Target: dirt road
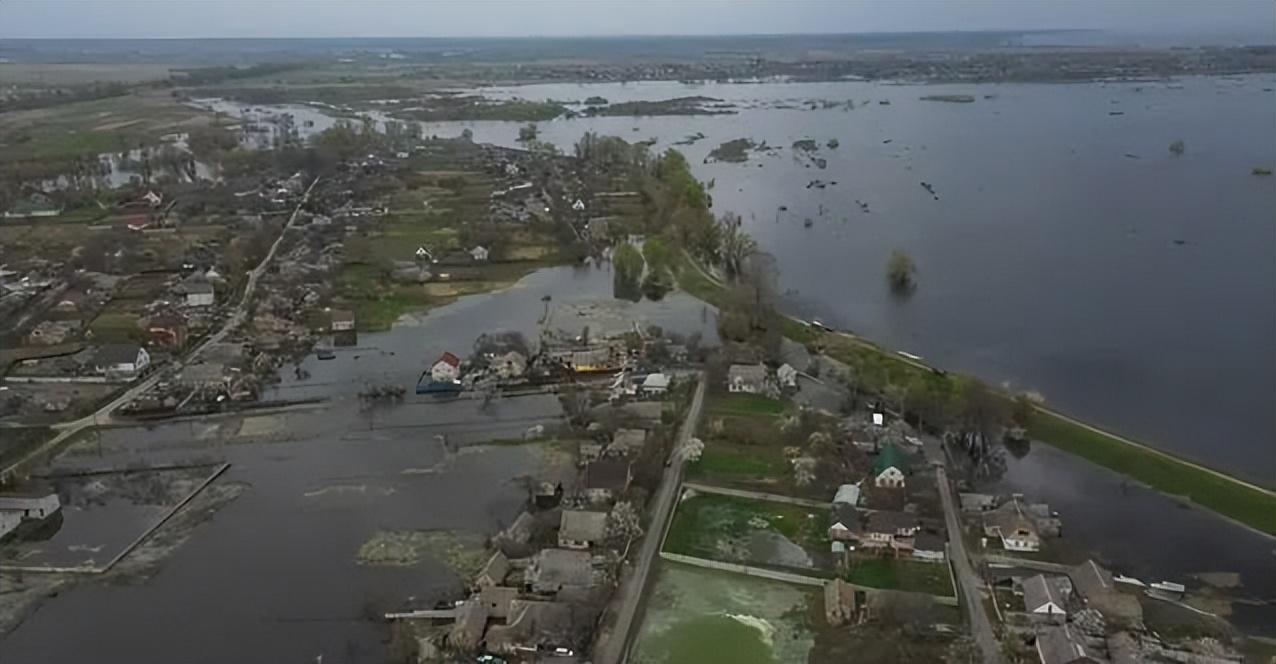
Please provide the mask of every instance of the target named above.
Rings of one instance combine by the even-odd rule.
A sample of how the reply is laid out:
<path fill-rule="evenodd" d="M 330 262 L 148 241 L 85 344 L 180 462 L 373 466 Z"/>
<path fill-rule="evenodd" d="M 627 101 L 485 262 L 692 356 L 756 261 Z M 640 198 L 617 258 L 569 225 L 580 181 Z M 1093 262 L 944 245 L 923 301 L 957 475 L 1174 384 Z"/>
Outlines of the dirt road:
<path fill-rule="evenodd" d="M 684 463 L 675 457 L 664 473 L 653 504 L 652 517 L 632 571 L 621 584 L 617 594 L 617 619 L 610 631 L 601 638 L 595 651 L 595 661 L 599 664 L 621 664 L 626 660 L 632 640 L 638 612 L 649 572 L 656 558 L 678 495 Z M 693 436 L 701 414 L 706 387 L 705 375 L 701 374 L 695 395 L 675 441 L 673 454 Z"/>

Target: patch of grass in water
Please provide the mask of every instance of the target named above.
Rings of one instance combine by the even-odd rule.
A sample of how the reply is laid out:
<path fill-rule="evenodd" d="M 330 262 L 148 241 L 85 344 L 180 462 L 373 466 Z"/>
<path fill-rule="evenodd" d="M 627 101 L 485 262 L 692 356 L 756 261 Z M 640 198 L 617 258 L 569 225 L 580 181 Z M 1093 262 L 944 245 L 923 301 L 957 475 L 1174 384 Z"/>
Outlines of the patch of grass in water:
<path fill-rule="evenodd" d="M 377 566 L 414 566 L 427 557 L 435 558 L 446 565 L 460 577 L 468 579 L 478 573 L 490 554 L 483 546 L 483 538 L 477 534 L 458 531 L 436 530 L 432 531 L 380 531 L 361 546 L 357 554 L 357 562 L 362 565 Z"/>

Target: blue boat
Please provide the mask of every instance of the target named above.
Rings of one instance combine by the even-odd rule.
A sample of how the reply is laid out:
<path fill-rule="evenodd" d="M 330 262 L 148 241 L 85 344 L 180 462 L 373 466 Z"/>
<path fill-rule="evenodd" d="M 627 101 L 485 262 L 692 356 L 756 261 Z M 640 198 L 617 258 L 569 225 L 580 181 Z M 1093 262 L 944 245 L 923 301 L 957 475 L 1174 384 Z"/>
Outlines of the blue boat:
<path fill-rule="evenodd" d="M 415 389 L 416 394 L 421 395 L 448 395 L 457 394 L 462 391 L 462 384 L 458 381 L 434 381 L 429 370 L 423 372 L 419 379 Z"/>

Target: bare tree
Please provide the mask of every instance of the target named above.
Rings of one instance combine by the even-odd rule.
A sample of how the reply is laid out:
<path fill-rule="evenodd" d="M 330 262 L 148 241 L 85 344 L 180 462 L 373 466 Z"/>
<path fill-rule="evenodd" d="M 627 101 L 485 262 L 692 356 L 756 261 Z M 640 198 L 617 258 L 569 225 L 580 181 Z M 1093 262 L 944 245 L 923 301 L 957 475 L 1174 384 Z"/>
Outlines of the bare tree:
<path fill-rule="evenodd" d="M 632 541 L 643 534 L 640 516 L 633 504 L 627 501 L 620 501 L 614 506 L 608 516 L 606 530 L 608 538 L 617 541 L 624 541 L 624 551 L 621 557 L 627 557 L 629 547 Z"/>

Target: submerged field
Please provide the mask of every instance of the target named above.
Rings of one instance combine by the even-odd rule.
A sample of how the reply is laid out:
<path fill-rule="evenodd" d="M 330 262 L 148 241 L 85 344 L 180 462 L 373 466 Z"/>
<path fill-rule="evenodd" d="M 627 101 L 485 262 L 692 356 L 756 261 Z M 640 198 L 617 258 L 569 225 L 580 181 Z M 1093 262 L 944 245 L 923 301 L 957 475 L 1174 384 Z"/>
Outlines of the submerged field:
<path fill-rule="evenodd" d="M 646 613 L 632 652 L 631 661 L 640 664 L 800 664 L 808 662 L 808 655 L 815 642 L 815 626 L 811 624 L 809 604 L 819 601 L 817 592 L 789 584 L 687 567 L 671 563 L 661 563 L 650 597 Z"/>

